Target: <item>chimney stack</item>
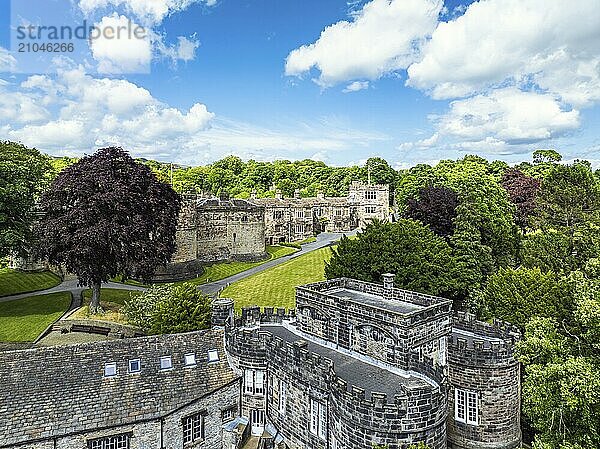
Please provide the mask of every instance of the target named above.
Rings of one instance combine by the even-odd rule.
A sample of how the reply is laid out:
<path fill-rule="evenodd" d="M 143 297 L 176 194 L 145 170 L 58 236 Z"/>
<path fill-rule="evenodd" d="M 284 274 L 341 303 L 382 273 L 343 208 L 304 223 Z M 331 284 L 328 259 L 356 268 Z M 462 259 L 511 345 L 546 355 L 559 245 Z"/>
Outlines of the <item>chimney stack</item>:
<path fill-rule="evenodd" d="M 324 194 L 320 189 L 317 193 L 317 199 L 322 200 L 325 198 Z"/>
<path fill-rule="evenodd" d="M 251 199 L 256 199 L 257 197 L 257 190 L 255 189 L 253 189 L 250 196 Z"/>
<path fill-rule="evenodd" d="M 393 290 L 394 286 L 395 274 L 390 273 L 386 273 L 382 275 L 383 285 L 383 295 L 384 299 L 389 299 L 389 300 L 393 299 Z"/>
<path fill-rule="evenodd" d="M 300 189 L 295 189 L 294 194 L 294 198 L 296 199 L 300 199 Z"/>
<path fill-rule="evenodd" d="M 282 193 L 280 189 L 277 189 L 275 194 L 275 198 L 279 200 L 283 199 Z"/>

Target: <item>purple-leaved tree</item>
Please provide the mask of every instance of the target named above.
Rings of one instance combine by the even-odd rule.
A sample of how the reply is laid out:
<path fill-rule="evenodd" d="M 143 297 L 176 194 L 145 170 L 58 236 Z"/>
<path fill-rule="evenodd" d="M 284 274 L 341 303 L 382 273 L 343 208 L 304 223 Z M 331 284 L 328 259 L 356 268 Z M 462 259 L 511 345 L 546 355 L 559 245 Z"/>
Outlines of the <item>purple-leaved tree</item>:
<path fill-rule="evenodd" d="M 78 276 L 79 283 L 93 289 L 89 312 L 96 313 L 100 310 L 100 284 L 118 275 L 149 280 L 158 266 L 168 263 L 175 250 L 175 235 L 180 203 L 179 197 L 170 186 L 158 180 L 148 167 L 136 162 L 122 148 L 104 148 L 72 165 L 61 172 L 40 200 L 40 206 L 43 216 L 36 228 L 38 253 L 54 264 L 61 265 Z"/>

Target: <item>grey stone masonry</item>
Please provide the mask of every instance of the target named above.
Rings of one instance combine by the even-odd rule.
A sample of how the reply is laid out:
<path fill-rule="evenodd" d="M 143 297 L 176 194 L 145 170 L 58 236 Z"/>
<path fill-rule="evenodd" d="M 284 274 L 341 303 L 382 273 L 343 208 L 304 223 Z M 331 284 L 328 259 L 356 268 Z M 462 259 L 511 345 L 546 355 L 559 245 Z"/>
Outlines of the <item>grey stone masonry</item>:
<path fill-rule="evenodd" d="M 454 449 L 511 449 L 520 447 L 521 441 L 520 418 L 520 365 L 514 357 L 514 344 L 520 337 L 518 330 L 507 323 L 496 321 L 492 324 L 477 321 L 473 315 L 466 313 L 459 313 L 454 319 L 452 332 L 448 347 L 448 374 L 450 386 L 449 398 L 448 447 Z M 473 392 L 477 416 L 474 422 L 466 422 L 458 416 L 455 403 L 457 391 Z"/>
<path fill-rule="evenodd" d="M 187 263 L 193 261 L 211 262 L 230 259 L 239 260 L 255 260 L 266 257 L 264 208 L 247 201 L 239 199 L 211 198 L 204 198 L 186 194 L 183 198 L 183 203 L 179 218 L 176 238 L 177 246 L 176 252 L 172 259 L 172 263 Z"/>
<path fill-rule="evenodd" d="M 84 440 L 98 436 L 130 432 L 149 442 L 160 443 L 160 429 L 162 424 L 164 443 L 169 438 L 164 431 L 166 422 L 173 422 L 173 433 L 181 433 L 181 421 L 175 424 L 180 414 L 193 413 L 197 406 L 210 411 L 221 406 L 236 406 L 239 389 L 239 377 L 229 367 L 223 345 L 223 331 L 212 330 L 185 334 L 145 337 L 58 347 L 39 348 L 20 351 L 0 352 L 0 448 L 13 447 L 24 444 L 43 444 L 47 441 L 57 441 L 58 447 L 81 448 Z M 171 356 L 171 368 L 161 369 L 161 357 Z M 208 362 L 209 350 L 217 350 L 218 361 Z M 160 449 L 160 444 L 131 446 Z M 139 370 L 129 365 L 131 360 L 139 360 Z M 170 447 L 174 449 L 183 447 L 174 439 Z M 207 413 L 205 428 L 211 419 Z"/>
<path fill-rule="evenodd" d="M 251 424 L 257 410 L 264 412 L 266 439 L 280 449 L 371 449 L 374 444 L 385 445 L 391 449 L 405 449 L 412 443 L 424 442 L 434 449 L 513 449 L 520 446 L 520 386 L 519 365 L 512 354 L 519 334 L 505 323 L 483 323 L 464 313 L 451 317 L 451 302 L 447 299 L 394 288 L 394 274 L 384 274 L 383 285 L 342 278 L 296 287 L 296 311 L 289 311 L 252 307 L 242 309 L 242 315 L 226 328 L 226 346 L 230 361 L 239 374 L 258 371 L 264 373 L 264 389 L 259 396 L 242 394 L 242 414 Z"/>

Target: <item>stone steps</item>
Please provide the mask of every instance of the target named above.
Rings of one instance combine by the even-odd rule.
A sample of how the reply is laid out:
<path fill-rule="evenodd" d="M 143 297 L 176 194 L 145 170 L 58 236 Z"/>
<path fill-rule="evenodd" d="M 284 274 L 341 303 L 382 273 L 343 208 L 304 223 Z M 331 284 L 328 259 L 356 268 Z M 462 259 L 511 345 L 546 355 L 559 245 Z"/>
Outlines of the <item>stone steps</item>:
<path fill-rule="evenodd" d="M 257 449 L 260 441 L 260 437 L 256 436 L 251 436 L 253 437 L 250 437 L 242 448 L 243 449 Z"/>

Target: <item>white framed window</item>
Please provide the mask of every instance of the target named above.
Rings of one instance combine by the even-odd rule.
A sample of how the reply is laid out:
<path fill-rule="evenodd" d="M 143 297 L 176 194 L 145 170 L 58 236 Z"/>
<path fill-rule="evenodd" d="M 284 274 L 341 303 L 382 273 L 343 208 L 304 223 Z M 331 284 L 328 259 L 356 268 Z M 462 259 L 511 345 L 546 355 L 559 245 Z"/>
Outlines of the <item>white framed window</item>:
<path fill-rule="evenodd" d="M 196 357 L 194 353 L 184 354 L 184 360 L 185 366 L 195 366 L 196 364 Z"/>
<path fill-rule="evenodd" d="M 326 441 L 327 435 L 327 406 L 324 404 L 316 400 L 311 398 L 310 401 L 310 419 L 309 424 L 310 432 L 314 435 Z"/>
<path fill-rule="evenodd" d="M 256 372 L 255 370 L 254 383 L 254 388 L 255 392 L 253 392 L 257 395 L 264 395 L 264 372 L 259 370 L 257 370 Z"/>
<path fill-rule="evenodd" d="M 236 407 L 230 407 L 230 408 L 223 410 L 221 414 L 222 422 L 226 423 L 234 419 L 236 411 Z"/>
<path fill-rule="evenodd" d="M 280 415 L 281 414 L 285 414 L 286 410 L 287 394 L 287 387 L 286 382 L 281 380 L 280 382 L 279 391 L 279 402 L 278 407 Z"/>
<path fill-rule="evenodd" d="M 264 395 L 264 371 L 247 369 L 244 374 L 244 390 L 246 394 L 255 395 Z"/>
<path fill-rule="evenodd" d="M 472 391 L 464 390 L 456 388 L 455 391 L 455 421 L 462 422 L 471 425 L 478 425 L 478 406 L 477 393 Z"/>
<path fill-rule="evenodd" d="M 141 372 L 141 363 L 140 359 L 131 359 L 133 360 L 129 360 L 129 373 L 137 373 Z"/>
<path fill-rule="evenodd" d="M 215 362 L 219 361 L 219 357 L 218 350 L 214 349 L 210 350 L 208 350 L 208 362 Z"/>
<path fill-rule="evenodd" d="M 160 358 L 160 366 L 161 370 L 167 370 L 172 368 L 172 360 L 171 356 L 164 356 Z"/>
<path fill-rule="evenodd" d="M 377 192 L 375 191 L 366 191 L 365 194 L 365 199 L 368 200 L 376 200 L 377 198 Z"/>
<path fill-rule="evenodd" d="M 446 337 L 441 337 L 439 340 L 439 361 L 440 365 L 445 366 L 447 363 L 447 342 Z"/>
<path fill-rule="evenodd" d="M 112 377 L 116 376 L 117 372 L 116 362 L 108 362 L 110 363 L 105 363 L 104 368 L 104 377 Z"/>
<path fill-rule="evenodd" d="M 371 214 L 373 214 L 377 212 L 377 210 L 375 206 L 366 206 L 365 208 L 365 212 Z"/>
<path fill-rule="evenodd" d="M 302 234 L 304 231 L 304 225 L 300 224 L 295 226 L 295 230 L 296 234 Z"/>
<path fill-rule="evenodd" d="M 186 417 L 182 419 L 183 429 L 184 444 L 188 444 L 196 442 L 204 439 L 204 415 L 200 413 L 198 413 Z"/>
<path fill-rule="evenodd" d="M 112 436 L 97 438 L 92 440 L 88 440 L 88 449 L 129 449 L 130 434 L 121 434 Z"/>
<path fill-rule="evenodd" d="M 296 213 L 296 217 L 299 218 L 304 218 L 304 211 L 302 210 L 297 210 Z"/>

